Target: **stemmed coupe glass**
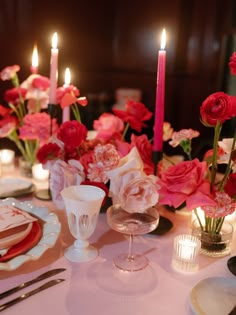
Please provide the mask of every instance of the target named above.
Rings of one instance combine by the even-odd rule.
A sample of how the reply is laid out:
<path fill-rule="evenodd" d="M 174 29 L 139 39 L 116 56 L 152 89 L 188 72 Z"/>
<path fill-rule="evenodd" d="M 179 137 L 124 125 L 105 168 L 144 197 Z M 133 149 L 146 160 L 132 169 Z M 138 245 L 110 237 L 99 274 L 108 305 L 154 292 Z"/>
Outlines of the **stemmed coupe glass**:
<path fill-rule="evenodd" d="M 155 207 L 151 207 L 143 211 L 138 212 L 130 213 L 121 208 L 121 206 L 117 204 L 109 207 L 106 212 L 108 225 L 115 231 L 129 235 L 129 241 L 128 252 L 120 254 L 112 259 L 116 267 L 125 271 L 135 271 L 144 269 L 148 264 L 148 260 L 143 254 L 139 254 L 133 253 L 133 239 L 135 235 L 140 235 L 148 233 L 154 230 L 158 226 L 159 220 L 159 213 Z"/>

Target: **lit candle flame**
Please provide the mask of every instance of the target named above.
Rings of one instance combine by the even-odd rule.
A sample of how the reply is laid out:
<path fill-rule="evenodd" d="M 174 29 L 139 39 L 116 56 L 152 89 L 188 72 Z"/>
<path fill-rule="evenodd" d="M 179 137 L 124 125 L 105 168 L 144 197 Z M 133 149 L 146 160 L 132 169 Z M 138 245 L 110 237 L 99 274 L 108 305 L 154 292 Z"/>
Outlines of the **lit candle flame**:
<path fill-rule="evenodd" d="M 32 58 L 32 67 L 37 68 L 38 66 L 38 54 L 37 45 L 35 44 L 33 49 Z"/>
<path fill-rule="evenodd" d="M 57 32 L 55 32 L 52 37 L 52 47 L 53 49 L 57 49 L 58 37 Z"/>
<path fill-rule="evenodd" d="M 165 49 L 166 43 L 166 33 L 165 29 L 163 29 L 161 37 L 161 43 L 160 47 L 163 51 Z"/>
<path fill-rule="evenodd" d="M 70 69 L 68 68 L 66 68 L 65 73 L 65 79 L 64 84 L 66 85 L 70 85 L 71 80 L 71 76 Z"/>

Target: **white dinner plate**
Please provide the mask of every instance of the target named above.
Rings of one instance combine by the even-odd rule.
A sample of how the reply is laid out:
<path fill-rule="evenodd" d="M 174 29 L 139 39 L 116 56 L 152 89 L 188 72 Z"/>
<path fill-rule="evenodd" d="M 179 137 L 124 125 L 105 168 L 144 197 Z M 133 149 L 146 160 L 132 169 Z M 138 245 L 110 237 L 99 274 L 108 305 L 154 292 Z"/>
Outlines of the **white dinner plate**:
<path fill-rule="evenodd" d="M 201 281 L 191 290 L 190 297 L 190 303 L 194 314 L 201 315 L 225 315 L 229 314 L 236 304 L 236 282 L 234 277 L 230 278 L 220 277 L 210 277 L 212 278 L 207 278 Z"/>
<path fill-rule="evenodd" d="M 17 194 L 21 194 L 26 192 L 31 191 L 32 186 L 33 186 L 31 182 L 23 179 L 17 178 L 12 178 L 8 177 L 10 178 L 1 178 L 0 181 L 0 198 L 15 197 L 19 195 Z"/>
<path fill-rule="evenodd" d="M 57 240 L 61 230 L 61 224 L 59 221 L 58 216 L 54 213 L 50 213 L 46 207 L 37 206 L 28 201 L 22 202 L 14 198 L 9 198 L 0 200 L 0 205 L 11 205 L 15 206 L 20 209 L 38 217 L 42 222 L 42 235 L 38 243 L 32 248 L 25 253 L 17 256 L 5 262 L 0 262 L 0 270 L 14 270 L 26 262 L 32 260 L 36 260 L 40 258 L 44 253 L 48 249 L 54 246 Z"/>

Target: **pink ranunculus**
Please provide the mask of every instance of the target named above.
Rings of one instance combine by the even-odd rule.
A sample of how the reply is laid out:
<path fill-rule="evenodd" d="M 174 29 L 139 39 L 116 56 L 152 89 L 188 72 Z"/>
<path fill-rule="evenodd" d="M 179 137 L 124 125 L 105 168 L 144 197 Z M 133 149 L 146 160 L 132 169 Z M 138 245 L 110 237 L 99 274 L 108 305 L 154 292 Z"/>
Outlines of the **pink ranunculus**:
<path fill-rule="evenodd" d="M 17 119 L 13 116 L 7 116 L 1 119 L 0 120 L 0 138 L 4 138 L 10 135 L 12 131 L 16 128 L 18 121 L 17 123 Z"/>
<path fill-rule="evenodd" d="M 211 126 L 216 126 L 218 120 L 222 125 L 226 120 L 232 119 L 231 118 L 236 116 L 236 108 L 234 100 L 227 94 L 223 92 L 216 92 L 207 97 L 203 103 L 202 104 L 200 108 L 201 119 L 204 124 Z"/>
<path fill-rule="evenodd" d="M 33 140 L 38 139 L 40 147 L 44 144 L 47 143 L 51 135 L 50 134 L 51 119 L 49 115 L 46 113 L 35 113 L 33 114 L 27 114 L 23 119 L 23 126 L 19 128 L 19 138 L 23 140 Z M 53 119 L 52 122 L 52 132 L 53 134 L 57 131 L 58 127 L 55 119 Z"/>
<path fill-rule="evenodd" d="M 143 122 L 149 120 L 152 116 L 153 115 L 143 103 L 128 100 L 125 106 L 125 111 L 116 109 L 113 109 L 114 114 L 120 118 L 125 122 L 129 123 L 131 128 L 137 131 L 137 132 L 141 132 L 142 127 L 144 127 L 147 125 Z"/>
<path fill-rule="evenodd" d="M 121 207 L 127 211 L 132 213 L 135 212 L 142 212 L 151 207 L 157 204 L 159 198 L 157 181 L 157 177 L 153 175 L 146 176 L 145 175 L 140 177 L 136 177 L 131 180 L 125 185 L 121 187 L 118 198 L 120 202 Z"/>
<path fill-rule="evenodd" d="M 131 136 L 131 147 L 137 146 L 136 147 L 138 150 L 144 164 L 144 172 L 148 175 L 150 175 L 154 173 L 154 164 L 152 160 L 152 145 L 148 139 L 149 138 L 145 135 L 137 136 L 133 134 Z"/>
<path fill-rule="evenodd" d="M 12 65 L 14 66 L 9 66 L 4 68 L 0 73 L 0 76 L 1 80 L 6 81 L 6 80 L 10 80 L 15 76 L 18 71 L 20 71 L 20 66 L 18 65 Z"/>
<path fill-rule="evenodd" d="M 83 167 L 80 162 L 75 160 L 71 160 L 67 163 L 64 161 L 60 160 L 56 160 L 52 167 L 50 174 L 51 174 L 50 179 L 50 188 L 52 196 L 53 201 L 59 209 L 63 209 L 64 208 L 64 204 L 63 200 L 61 196 L 61 191 L 66 187 L 73 185 L 78 185 L 83 181 L 85 180 L 85 175 L 83 171 Z"/>
<path fill-rule="evenodd" d="M 186 207 L 191 210 L 199 206 L 210 205 L 215 205 L 215 203 L 211 196 L 210 191 L 210 184 L 205 178 L 207 171 L 207 166 L 206 162 L 201 162 L 197 159 L 190 161 L 184 161 L 170 167 L 165 171 L 161 174 L 161 178 L 158 183 L 161 187 L 159 191 L 160 197 L 159 204 L 166 204 L 170 206 L 178 207 L 186 201 Z"/>
<path fill-rule="evenodd" d="M 117 166 L 111 170 L 105 172 L 107 176 L 110 180 L 110 196 L 112 199 L 114 204 L 119 202 L 119 193 L 122 187 L 123 187 L 131 180 L 136 177 L 141 177 L 145 174 L 143 170 L 143 163 L 138 151 L 136 147 L 134 147 L 129 153 L 129 154 L 122 158 L 120 160 Z"/>
<path fill-rule="evenodd" d="M 117 138 L 116 134 L 117 136 L 118 134 L 118 138 L 121 139 L 121 134 L 124 129 L 124 122 L 118 117 L 112 114 L 108 113 L 104 113 L 96 120 L 94 120 L 93 127 L 97 132 L 96 138 L 100 138 L 103 139 L 108 140 L 112 138 L 114 139 L 114 137 Z"/>

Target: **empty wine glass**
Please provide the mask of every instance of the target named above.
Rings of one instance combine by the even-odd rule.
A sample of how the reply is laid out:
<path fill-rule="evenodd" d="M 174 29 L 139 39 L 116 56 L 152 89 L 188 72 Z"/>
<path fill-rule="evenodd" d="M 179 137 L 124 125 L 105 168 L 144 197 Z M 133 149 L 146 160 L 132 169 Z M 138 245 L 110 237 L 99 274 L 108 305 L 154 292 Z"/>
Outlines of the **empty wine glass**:
<path fill-rule="evenodd" d="M 98 254 L 98 250 L 94 247 L 89 244 L 88 239 L 93 233 L 95 229 L 97 222 L 98 217 L 103 200 L 105 196 L 105 192 L 100 188 L 95 186 L 87 185 L 81 185 L 77 186 L 71 186 L 66 188 L 62 190 L 61 194 L 64 201 L 66 210 L 69 228 L 71 233 L 76 239 L 73 245 L 66 249 L 64 254 L 67 259 L 74 262 L 84 262 L 96 258 Z"/>
<path fill-rule="evenodd" d="M 135 235 L 140 235 L 148 233 L 154 230 L 157 226 L 159 222 L 159 213 L 155 207 L 151 207 L 142 212 L 130 213 L 122 209 L 120 205 L 111 205 L 107 210 L 107 221 L 110 227 L 115 231 L 129 235 L 129 243 L 128 252 L 119 254 L 119 255 L 113 258 L 114 263 L 117 268 L 127 271 L 135 271 L 143 269 L 148 265 L 148 260 L 143 254 L 139 254 L 133 253 L 133 239 Z"/>

